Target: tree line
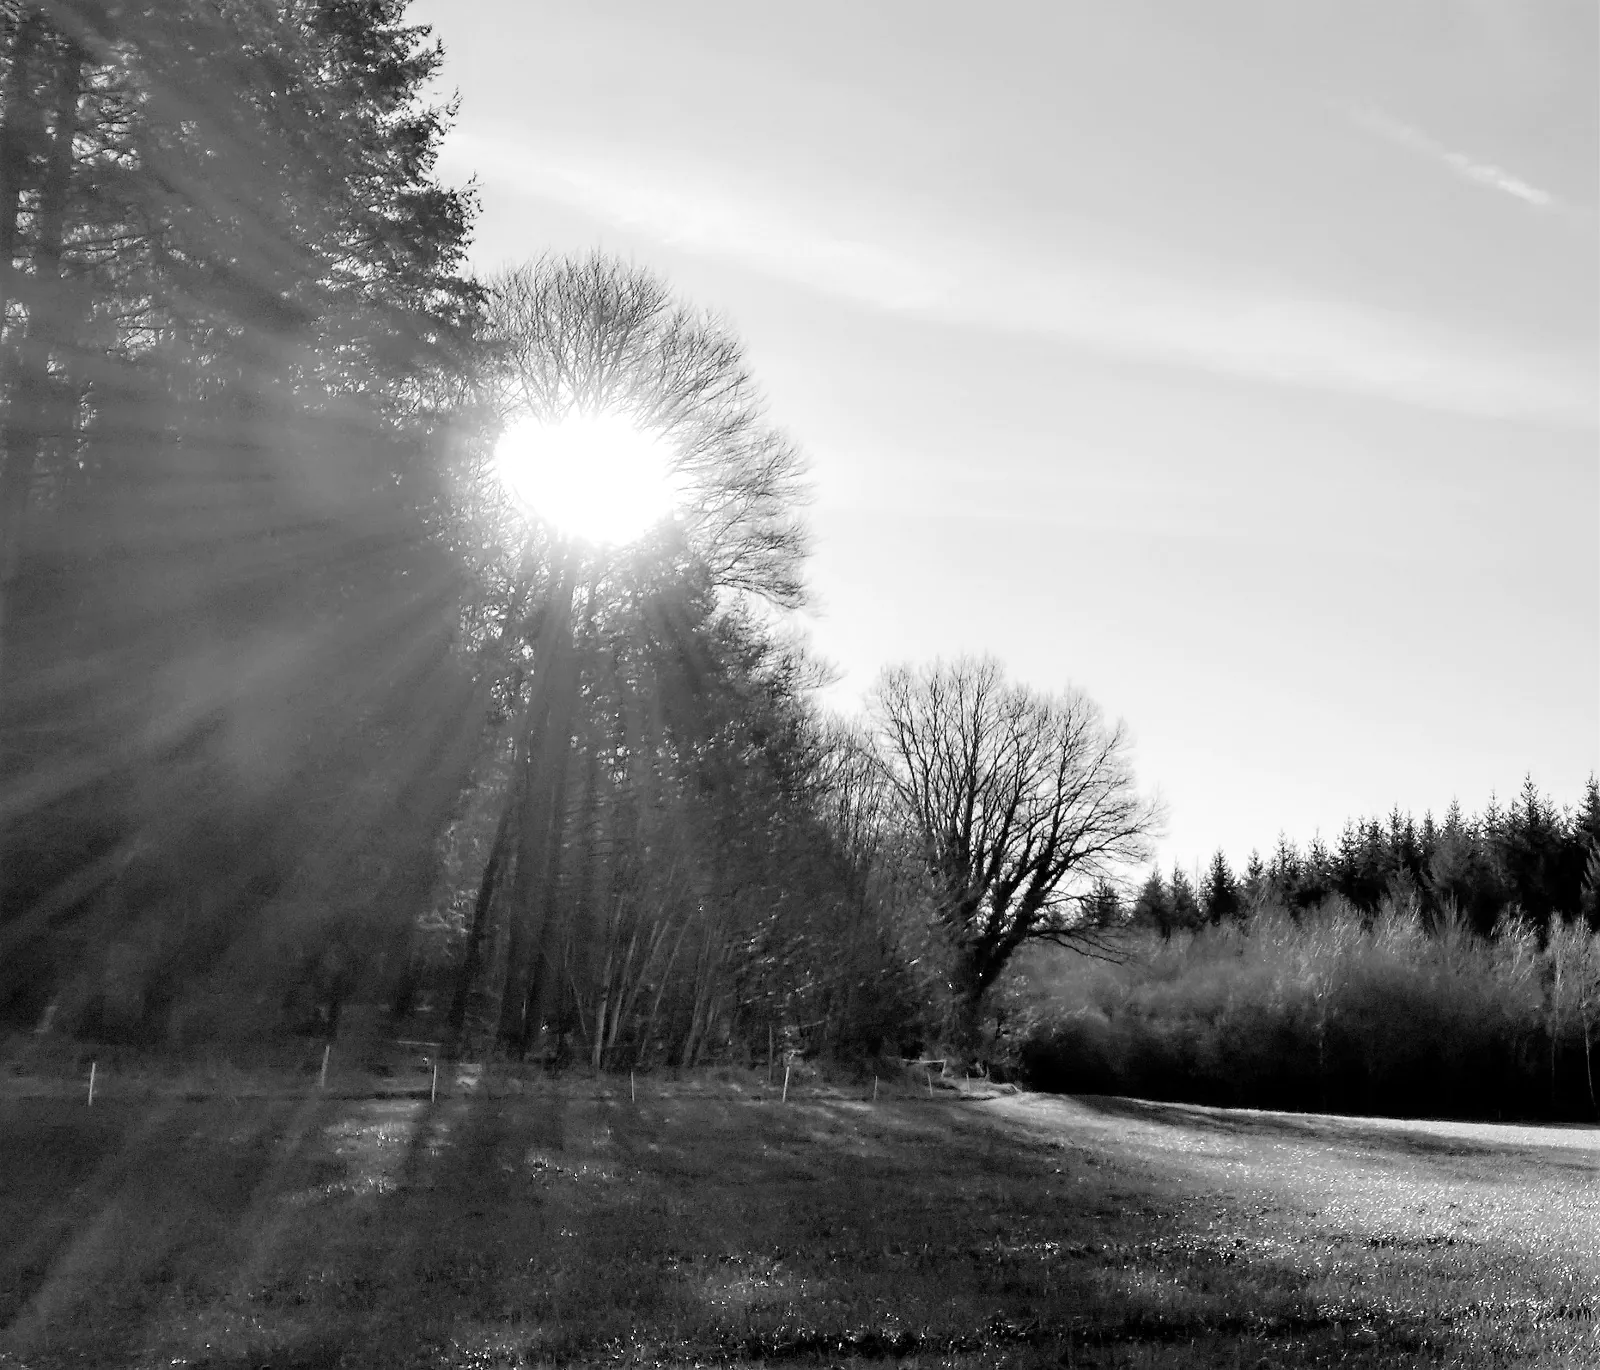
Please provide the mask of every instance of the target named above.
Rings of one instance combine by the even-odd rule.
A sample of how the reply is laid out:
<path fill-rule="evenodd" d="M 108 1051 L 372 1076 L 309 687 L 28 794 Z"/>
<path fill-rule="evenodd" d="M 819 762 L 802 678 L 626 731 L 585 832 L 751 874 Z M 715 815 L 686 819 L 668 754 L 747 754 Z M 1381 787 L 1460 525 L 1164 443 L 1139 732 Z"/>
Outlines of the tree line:
<path fill-rule="evenodd" d="M 1480 936 L 1490 936 L 1503 916 L 1510 912 L 1544 936 L 1554 923 L 1579 918 L 1600 932 L 1595 890 L 1600 884 L 1600 783 L 1592 775 L 1577 806 L 1558 807 L 1554 799 L 1541 794 L 1530 775 L 1513 801 L 1503 807 L 1493 796 L 1480 814 L 1467 814 L 1453 801 L 1440 821 L 1427 812 L 1420 820 L 1395 808 L 1386 819 L 1364 818 L 1347 823 L 1331 847 L 1315 837 L 1304 851 L 1282 836 L 1268 861 L 1255 852 L 1237 875 L 1220 849 L 1197 879 L 1175 866 L 1169 876 L 1153 869 L 1130 905 L 1131 918 L 1164 934 L 1237 919 L 1266 904 L 1296 911 L 1317 907 L 1336 894 L 1365 916 L 1375 914 L 1386 898 L 1414 905 L 1431 921 L 1453 910 Z"/>
<path fill-rule="evenodd" d="M 864 1054 L 977 1035 L 985 1001 L 1020 948 L 1041 939 L 1091 947 L 1112 929 L 1101 888 L 1143 850 L 1157 816 L 1135 789 L 1126 734 L 1077 692 L 1048 695 L 1007 682 L 997 663 L 966 660 L 889 672 L 860 718 L 829 718 L 815 703 L 822 672 L 785 625 L 804 595 L 806 482 L 800 449 L 770 417 L 731 328 L 682 302 L 653 274 L 604 257 L 547 258 L 484 281 L 466 269 L 475 199 L 435 175 L 452 107 L 428 95 L 442 52 L 397 0 L 315 0 L 269 8 L 234 0 L 37 0 L 0 6 L 0 1018 L 147 1046 L 279 1042 L 291 1030 L 334 1033 L 347 1004 L 372 1003 L 457 1049 L 620 1067 L 792 1050 Z M 520 515 L 495 479 L 494 444 L 512 422 L 599 411 L 622 414 L 672 448 L 683 507 L 624 556 L 584 556 Z"/>
<path fill-rule="evenodd" d="M 435 175 L 452 108 L 427 94 L 442 53 L 399 0 L 315 0 L 267 9 L 241 0 L 37 0 L 0 9 L 0 1021 L 149 1046 L 293 1049 L 296 1033 L 334 1034 L 349 1004 L 380 1005 L 396 1030 L 446 1041 L 455 1052 L 625 1068 L 807 1051 L 858 1057 L 946 1044 L 990 1058 L 1017 1044 L 1012 971 L 1032 947 L 1091 953 L 1082 965 L 1198 967 L 1232 936 L 1357 984 L 1351 965 L 1466 966 L 1506 989 L 1517 1062 L 1545 1048 L 1561 1093 L 1591 1041 L 1578 925 L 1594 931 L 1600 795 L 1560 812 L 1530 784 L 1506 809 L 1352 823 L 1333 847 L 1280 844 L 1269 860 L 1135 880 L 1162 817 L 1135 781 L 1129 732 L 1079 691 L 1032 689 L 986 658 L 889 669 L 853 717 L 830 717 L 816 702 L 825 673 L 788 626 L 806 591 L 803 451 L 770 414 L 736 333 L 649 272 L 604 256 L 544 257 L 486 280 L 466 268 L 476 202 Z M 681 508 L 622 555 L 583 554 L 516 508 L 496 477 L 495 444 L 513 423 L 597 412 L 621 415 L 671 448 Z M 1391 1049 L 1324 1019 L 1319 1059 Z M 1206 1079 L 1203 1054 L 1172 1070 L 1106 1080 Z M 1312 975 L 1299 1024 L 1331 1001 Z M 1067 1049 L 1027 1057 L 1046 1076 Z"/>
<path fill-rule="evenodd" d="M 1095 963 L 1033 960 L 1009 990 L 1003 1034 L 1016 1067 L 1042 1087 L 1238 1106 L 1485 1118 L 1593 1119 L 1599 1115 L 1595 1059 L 1600 1041 L 1600 789 L 1592 777 L 1578 806 L 1559 809 L 1528 780 L 1514 802 L 1465 817 L 1454 803 L 1441 823 L 1392 813 L 1387 822 L 1352 821 L 1332 850 L 1315 840 L 1305 853 L 1281 839 L 1270 863 L 1254 858 L 1237 880 L 1220 853 L 1201 880 L 1152 872 L 1125 912 L 1114 954 Z"/>

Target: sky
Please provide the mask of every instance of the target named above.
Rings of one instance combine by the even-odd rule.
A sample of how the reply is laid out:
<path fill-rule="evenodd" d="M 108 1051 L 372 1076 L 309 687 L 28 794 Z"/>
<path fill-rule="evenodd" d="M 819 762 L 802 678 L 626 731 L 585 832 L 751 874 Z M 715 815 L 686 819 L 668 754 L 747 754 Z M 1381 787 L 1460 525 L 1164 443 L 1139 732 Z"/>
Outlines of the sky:
<path fill-rule="evenodd" d="M 600 248 L 661 272 L 687 302 L 719 312 L 743 339 L 774 418 L 809 455 L 813 477 L 810 642 L 838 671 L 828 702 L 851 711 L 885 665 L 988 651 L 1037 689 L 1082 688 L 1132 730 L 1137 777 L 1166 804 L 1162 859 L 1191 867 L 1220 846 L 1236 864 L 1278 840 L 1333 839 L 1349 817 L 1507 799 L 1530 773 L 1546 794 L 1574 803 L 1600 760 L 1600 9 L 1589 0 L 1406 0 L 916 3 L 413 0 L 447 50 L 441 88 L 461 99 L 440 172 L 482 196 L 473 263 L 486 272 L 548 253 Z"/>

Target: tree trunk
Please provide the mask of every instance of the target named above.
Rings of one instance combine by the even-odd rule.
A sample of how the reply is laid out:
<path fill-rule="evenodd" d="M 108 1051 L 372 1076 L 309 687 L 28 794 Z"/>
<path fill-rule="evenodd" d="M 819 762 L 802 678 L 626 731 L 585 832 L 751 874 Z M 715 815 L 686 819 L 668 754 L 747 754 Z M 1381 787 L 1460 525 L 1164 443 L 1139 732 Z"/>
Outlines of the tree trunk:
<path fill-rule="evenodd" d="M 995 976 L 983 947 L 964 946 L 957 949 L 952 979 L 954 1019 L 953 1026 L 957 1045 L 964 1050 L 975 1050 L 980 1041 L 984 999 Z"/>
<path fill-rule="evenodd" d="M 596 965 L 599 940 L 594 930 L 606 920 L 597 913 L 598 866 L 600 859 L 600 845 L 598 837 L 599 787 L 599 748 L 591 739 L 584 748 L 583 788 L 577 816 L 575 843 L 578 849 L 578 874 L 572 900 L 573 918 L 564 956 L 568 966 L 568 984 L 580 1017 L 580 1028 L 585 1034 L 585 1043 L 590 1056 L 597 1056 L 596 1043 L 602 1034 L 604 1014 L 598 1015 L 599 1022 L 592 1037 L 582 1020 L 583 1003 L 587 993 L 596 987 Z M 610 980 L 608 965 L 598 984 L 603 988 Z M 577 970 L 571 968 L 576 954 Z"/>
<path fill-rule="evenodd" d="M 958 995 L 955 1006 L 955 1033 L 958 1046 L 964 1050 L 975 1050 L 980 1042 L 983 1013 L 983 1002 L 984 993 L 981 986 L 962 990 Z"/>
<path fill-rule="evenodd" d="M 0 441 L 5 463 L 0 475 L 0 781 L 10 777 L 15 766 L 9 716 L 14 696 L 17 585 L 21 568 L 28 509 L 39 461 L 49 430 L 66 428 L 72 415 L 61 396 L 64 387 L 50 375 L 51 357 L 68 336 L 61 264 L 84 55 L 74 44 L 59 47 L 52 125 L 39 201 L 33 271 L 12 382 L 0 396 L 5 406 Z M 11 871 L 10 835 L 0 831 L 0 907 L 4 906 Z M 3 199 L 9 203 L 11 251 L 15 250 L 15 197 L 21 189 L 8 181 Z M 11 256 L 4 261 L 8 292 L 19 294 Z"/>
<path fill-rule="evenodd" d="M 1591 1039 L 1592 1031 L 1591 1024 L 1586 1014 L 1583 1021 L 1584 1054 L 1585 1060 L 1585 1072 L 1588 1091 L 1592 1111 L 1600 1112 L 1600 1107 L 1597 1103 L 1592 1066 L 1592 1054 Z"/>
<path fill-rule="evenodd" d="M 23 127 L 34 107 L 30 82 L 33 71 L 33 58 L 43 33 L 43 20 L 31 6 L 17 22 L 8 55 L 9 63 L 3 109 L 0 113 L 0 321 L 4 320 L 14 293 L 18 223 L 27 170 L 27 131 Z M 4 350 L 0 348 L 0 396 L 4 395 L 10 380 L 10 364 Z"/>
<path fill-rule="evenodd" d="M 640 1027 L 639 1040 L 635 1058 L 636 1065 L 643 1065 L 658 1020 L 661 1004 L 685 938 L 692 924 L 692 918 L 685 917 L 666 962 L 659 974 L 649 1013 Z"/>
<path fill-rule="evenodd" d="M 489 911 L 510 855 L 510 836 L 517 807 L 517 777 L 514 767 L 512 783 L 507 793 L 488 858 L 480 879 L 462 963 L 458 969 L 447 1020 L 447 1037 L 451 1044 L 452 1054 L 459 1056 L 465 1046 L 467 1014 L 471 992 L 480 972 L 489 924 Z"/>
<path fill-rule="evenodd" d="M 534 940 L 532 893 L 538 887 L 537 873 L 531 869 L 544 845 L 541 839 L 549 824 L 545 747 L 535 747 L 522 772 L 523 797 L 513 838 L 512 857 L 514 865 L 508 896 L 508 937 L 494 1039 L 506 1047 L 521 1040 Z"/>
<path fill-rule="evenodd" d="M 496 893 L 501 888 L 509 855 L 509 841 L 519 801 L 520 760 L 526 739 L 526 727 L 520 727 L 513 739 L 513 753 L 509 782 L 489 854 L 479 882 L 461 965 L 456 974 L 446 1025 L 451 1052 L 458 1056 L 466 1048 L 468 1016 L 472 992 L 482 971 L 490 926 L 490 913 Z M 486 718 L 497 671 L 506 664 L 494 654 L 502 652 L 516 615 L 524 608 L 529 583 L 526 575 L 511 588 L 497 636 L 485 665 L 478 696 L 472 704 L 472 720 L 476 725 Z M 520 693 L 521 682 L 518 676 L 516 693 Z"/>
<path fill-rule="evenodd" d="M 1561 958 L 1562 952 L 1559 943 L 1552 958 L 1552 977 L 1550 1007 L 1548 1013 L 1548 1027 L 1550 1039 L 1550 1103 L 1554 1112 L 1557 1098 L 1557 1060 L 1560 1028 L 1562 1023 L 1564 1005 L 1562 1001 L 1563 989 L 1563 968 Z"/>
<path fill-rule="evenodd" d="M 542 911 L 538 897 L 544 886 L 543 859 L 550 849 L 557 771 L 564 773 L 569 749 L 572 701 L 564 699 L 569 659 L 573 656 L 572 613 L 575 563 L 570 553 L 564 557 L 558 584 L 549 607 L 536 654 L 528 714 L 528 741 L 522 779 L 524 798 L 516 838 L 516 869 L 512 879 L 509 947 L 497 1035 L 503 1045 L 519 1047 L 524 1043 L 534 958 L 540 949 L 536 919 Z"/>
<path fill-rule="evenodd" d="M 569 645 L 552 711 L 548 762 L 550 794 L 542 850 L 539 854 L 539 884 L 533 894 L 536 901 L 534 922 L 535 938 L 531 943 L 532 963 L 525 1008 L 516 1045 L 519 1058 L 525 1056 L 552 1008 L 558 983 L 556 952 L 564 932 L 559 893 L 563 837 L 566 831 L 568 778 L 570 769 L 571 739 L 581 671 L 577 651 Z"/>
<path fill-rule="evenodd" d="M 50 371 L 51 356 L 68 340 L 68 312 L 63 289 L 62 256 L 83 63 L 81 51 L 69 44 L 61 49 L 49 146 L 40 197 L 32 282 L 26 292 L 26 317 L 18 350 L 14 394 L 7 395 L 3 439 L 5 465 L 0 487 L 0 647 L 3 651 L 7 609 L 20 558 L 20 541 L 38 460 L 60 406 Z"/>

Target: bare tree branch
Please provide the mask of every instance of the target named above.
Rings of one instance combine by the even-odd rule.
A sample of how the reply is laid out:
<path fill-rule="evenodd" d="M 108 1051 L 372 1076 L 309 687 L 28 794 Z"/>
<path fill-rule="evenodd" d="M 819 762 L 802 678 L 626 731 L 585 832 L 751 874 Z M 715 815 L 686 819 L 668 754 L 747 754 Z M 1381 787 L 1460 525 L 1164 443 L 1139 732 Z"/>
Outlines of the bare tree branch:
<path fill-rule="evenodd" d="M 751 594 L 786 608 L 804 602 L 801 568 L 808 539 L 797 513 L 809 494 L 802 457 L 793 443 L 767 421 L 764 401 L 746 367 L 740 342 L 718 319 L 678 304 L 662 281 L 650 273 L 599 253 L 583 257 L 549 257 L 504 274 L 491 284 L 489 327 L 499 361 L 492 404 L 503 421 L 520 412 L 553 423 L 575 413 L 618 413 L 665 440 L 676 452 L 674 473 L 685 496 L 679 526 L 687 550 L 716 586 Z"/>
<path fill-rule="evenodd" d="M 1007 682 L 994 659 L 963 659 L 922 669 L 894 668 L 881 677 L 871 703 L 876 763 L 902 821 L 915 841 L 937 915 L 955 948 L 959 994 L 972 1023 L 981 1000 L 1016 951 L 1028 942 L 1048 941 L 1102 954 L 1104 927 L 1089 896 L 1096 884 L 1145 859 L 1160 819 L 1156 807 L 1137 792 L 1128 760 L 1129 738 L 1122 724 L 1107 726 L 1096 704 L 1074 689 L 1049 697 Z"/>

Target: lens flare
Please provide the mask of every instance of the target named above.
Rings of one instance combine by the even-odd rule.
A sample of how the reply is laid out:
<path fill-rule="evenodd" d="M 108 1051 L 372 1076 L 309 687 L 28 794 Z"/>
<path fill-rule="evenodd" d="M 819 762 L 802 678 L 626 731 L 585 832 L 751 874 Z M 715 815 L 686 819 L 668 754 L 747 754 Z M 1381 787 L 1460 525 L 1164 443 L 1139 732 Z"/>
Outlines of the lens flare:
<path fill-rule="evenodd" d="M 633 541 L 670 515 L 679 498 L 670 446 L 620 414 L 572 415 L 552 425 L 529 416 L 509 425 L 495 447 L 494 470 L 508 495 L 525 512 L 546 522 L 562 535 L 598 546 L 615 547 Z"/>

